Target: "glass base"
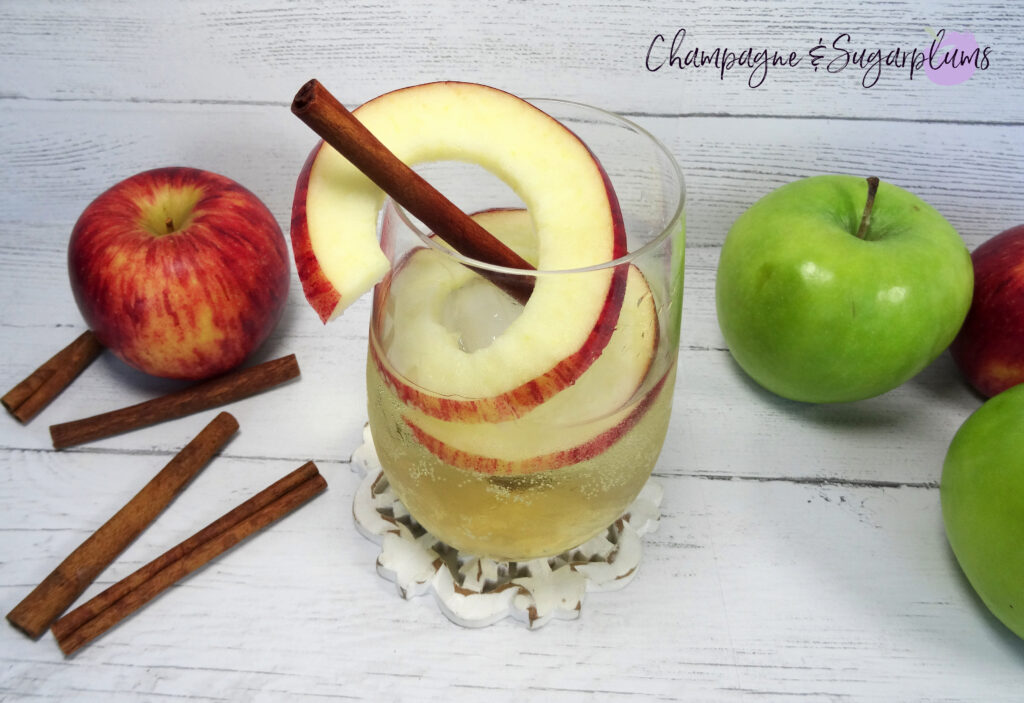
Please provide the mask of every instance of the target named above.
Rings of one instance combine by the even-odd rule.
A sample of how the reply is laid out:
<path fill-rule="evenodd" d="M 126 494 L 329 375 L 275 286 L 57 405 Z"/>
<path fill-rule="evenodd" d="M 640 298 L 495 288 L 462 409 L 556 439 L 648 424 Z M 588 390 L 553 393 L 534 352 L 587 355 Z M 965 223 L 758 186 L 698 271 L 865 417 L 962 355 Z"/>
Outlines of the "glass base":
<path fill-rule="evenodd" d="M 364 477 L 353 499 L 353 514 L 359 532 L 382 547 L 377 560 L 377 573 L 396 584 L 399 594 L 406 600 L 432 592 L 441 611 L 453 622 L 464 627 L 485 627 L 510 616 L 535 629 L 554 619 L 570 620 L 579 617 L 586 591 L 616 591 L 631 582 L 642 557 L 642 536 L 657 529 L 663 492 L 659 484 L 650 479 L 627 511 L 604 531 L 587 542 L 553 557 L 522 562 L 503 562 L 462 553 L 432 536 L 411 517 L 384 478 L 368 426 L 364 431 L 364 442 L 352 456 L 353 465 Z"/>

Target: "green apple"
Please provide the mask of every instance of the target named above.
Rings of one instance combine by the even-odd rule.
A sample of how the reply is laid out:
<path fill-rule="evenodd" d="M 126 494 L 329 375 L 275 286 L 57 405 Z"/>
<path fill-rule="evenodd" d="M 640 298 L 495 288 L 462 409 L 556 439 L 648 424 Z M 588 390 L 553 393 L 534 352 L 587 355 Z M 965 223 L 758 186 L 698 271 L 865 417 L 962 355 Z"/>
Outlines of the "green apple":
<path fill-rule="evenodd" d="M 1019 636 L 1024 638 L 1024 431 L 1024 385 L 1017 385 L 992 398 L 970 416 L 954 436 L 945 459 L 940 490 L 943 516 L 948 540 L 963 571 L 974 589 L 993 614 Z"/>
<path fill-rule="evenodd" d="M 843 175 L 809 177 L 786 185 L 763 197 L 736 220 L 724 242 L 717 273 L 716 300 L 719 324 L 734 359 L 756 382 L 782 397 L 807 402 L 838 402 L 860 400 L 886 392 L 917 374 L 951 343 L 966 316 L 972 297 L 973 273 L 969 253 L 957 232 L 937 211 L 913 194 L 886 182 Z"/>

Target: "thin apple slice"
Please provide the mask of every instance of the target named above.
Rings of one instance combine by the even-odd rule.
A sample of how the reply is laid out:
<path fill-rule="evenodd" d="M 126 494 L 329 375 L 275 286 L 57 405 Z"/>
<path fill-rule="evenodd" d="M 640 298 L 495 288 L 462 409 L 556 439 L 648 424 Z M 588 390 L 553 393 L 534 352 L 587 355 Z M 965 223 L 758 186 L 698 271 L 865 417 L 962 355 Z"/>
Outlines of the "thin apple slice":
<path fill-rule="evenodd" d="M 642 273 L 634 265 L 629 265 L 622 307 L 613 333 L 598 359 L 572 384 L 542 404 L 528 411 L 534 422 L 564 424 L 570 416 L 578 424 L 611 414 L 630 400 L 646 377 L 657 348 L 659 333 L 658 320 L 654 297 Z M 473 219 L 506 245 L 532 264 L 536 261 L 537 237 L 528 211 L 521 209 L 494 209 L 472 214 Z M 469 280 L 461 287 L 452 279 L 448 279 L 451 289 L 443 283 L 431 289 L 437 298 L 425 302 L 425 306 L 441 310 L 441 323 L 452 331 L 458 326 L 448 323 L 449 303 L 457 296 L 484 297 L 486 282 Z M 408 360 L 396 360 L 396 353 L 390 356 L 397 367 L 416 364 L 426 349 L 417 333 L 403 336 L 409 343 L 403 351 Z M 409 319 L 399 314 L 394 315 L 393 323 L 407 329 L 423 323 L 423 319 Z M 516 303 L 507 298 L 497 302 L 496 308 L 512 308 Z M 436 329 L 420 332 L 425 336 L 442 333 Z M 440 429 L 439 437 L 443 440 L 448 436 Z M 472 346 L 484 346 L 477 340 Z"/>
<path fill-rule="evenodd" d="M 602 354 L 572 385 L 520 418 L 496 423 L 471 423 L 441 420 L 413 408 L 404 410 L 403 418 L 419 441 L 439 458 L 459 467 L 489 473 L 513 473 L 549 470 L 596 456 L 605 447 L 618 440 L 641 415 L 634 415 L 634 410 L 645 403 L 634 398 L 647 375 L 657 349 L 658 321 L 653 296 L 641 271 L 630 264 L 623 305 L 616 328 Z M 529 215 L 525 210 L 494 210 L 475 214 L 474 219 L 500 240 L 529 261 L 531 248 L 536 240 Z M 402 328 L 415 322 L 397 316 L 394 323 Z M 434 307 L 443 308 L 445 300 L 433 301 Z M 450 292 L 440 292 L 438 297 L 452 296 Z"/>
<path fill-rule="evenodd" d="M 325 274 L 311 240 L 307 217 L 307 196 L 312 168 L 325 145 L 320 141 L 309 154 L 299 174 L 294 195 L 290 231 L 290 236 L 297 274 L 307 301 L 324 323 L 338 315 L 367 289 L 388 272 L 389 264 L 386 257 L 382 259 L 379 247 L 374 239 L 374 247 L 368 248 L 356 242 L 349 260 L 351 272 L 346 284 L 340 282 L 336 285 Z"/>
<path fill-rule="evenodd" d="M 570 131 L 534 106 L 505 92 L 477 84 L 443 82 L 410 87 L 382 95 L 356 109 L 353 114 L 402 161 L 410 165 L 427 161 L 454 160 L 479 164 L 501 178 L 518 193 L 532 213 L 540 236 L 539 266 L 549 270 L 576 268 L 614 259 L 625 254 L 625 237 L 617 202 L 605 174 L 584 144 Z M 299 176 L 293 206 L 291 234 L 298 272 L 309 302 L 326 323 L 381 279 L 390 267 L 376 240 L 376 222 L 385 194 L 333 148 L 321 143 L 312 151 Z"/>
<path fill-rule="evenodd" d="M 531 411 L 529 416 L 536 422 L 564 422 L 565 416 L 572 416 L 576 422 L 583 423 L 605 416 L 627 403 L 637 393 L 650 371 L 658 346 L 660 332 L 654 297 L 643 274 L 633 265 L 629 265 L 623 304 L 613 333 L 598 359 L 572 384 Z"/>
<path fill-rule="evenodd" d="M 443 254 L 427 248 L 412 252 L 388 279 L 390 312 L 377 317 L 387 329 L 377 329 L 377 337 L 387 348 L 383 355 L 370 345 L 381 374 L 406 405 L 437 418 L 456 422 L 501 422 L 535 412 L 562 422 L 564 411 L 596 418 L 616 410 L 634 393 L 647 372 L 657 344 L 658 329 L 653 297 L 640 271 L 632 266 L 620 266 L 613 277 L 627 279 L 617 316 L 599 353 L 593 343 L 587 351 L 597 353 L 574 382 L 554 388 L 547 377 L 534 378 L 536 365 L 522 363 L 540 361 L 558 368 L 560 349 L 527 347 L 535 343 L 530 336 L 518 337 L 511 333 L 530 309 L 529 303 L 517 319 L 507 311 L 516 305 L 469 270 Z M 475 220 L 530 263 L 539 241 L 528 210 L 500 209 L 474 214 Z M 465 346 L 463 335 L 495 323 L 491 317 L 498 314 L 511 315 L 488 343 Z M 453 303 L 470 304 L 484 312 L 477 321 L 463 322 L 461 331 L 451 325 L 449 312 Z M 605 275 L 606 271 L 568 274 L 570 278 Z M 443 396 L 422 389 L 444 387 L 451 394 Z M 563 327 L 567 324 L 561 317 L 550 324 Z M 580 290 L 579 281 L 570 281 Z"/>
<path fill-rule="evenodd" d="M 433 160 L 460 160 L 479 164 L 505 181 L 527 205 L 537 231 L 537 267 L 544 270 L 578 269 L 618 258 L 626 253 L 625 234 L 618 205 L 606 175 L 587 148 L 572 132 L 532 105 L 501 91 L 473 84 L 435 83 L 388 93 L 360 107 L 354 113 L 397 157 L 410 164 Z M 409 318 L 424 322 L 395 332 L 399 371 L 386 376 L 402 400 L 437 417 L 494 420 L 516 417 L 570 385 L 597 359 L 614 330 L 626 284 L 625 266 L 571 275 L 540 275 L 524 311 L 492 345 L 469 354 L 450 334 L 433 335 L 438 330 L 436 312 L 423 306 L 423 294 L 409 294 L 413 284 L 432 285 L 450 277 L 476 276 L 428 247 L 407 257 L 400 274 L 388 280 L 396 304 L 408 306 Z M 310 301 L 326 321 L 334 316 L 388 269 L 376 239 L 376 220 L 384 198 L 382 191 L 332 148 L 321 146 L 311 157 L 297 187 L 292 233 L 297 265 Z M 419 349 L 419 340 L 428 340 L 430 352 Z"/>
<path fill-rule="evenodd" d="M 533 266 L 537 267 L 539 258 L 537 233 L 532 220 L 528 211 L 520 208 L 494 208 L 472 213 L 472 218 L 494 236 Z"/>
<path fill-rule="evenodd" d="M 420 415 L 417 422 L 407 416 L 403 418 L 419 444 L 445 463 L 460 468 L 490 475 L 524 475 L 563 468 L 596 458 L 625 437 L 647 413 L 658 398 L 667 380 L 673 374 L 670 368 L 638 403 L 629 405 L 618 412 L 587 424 L 571 426 L 554 426 L 529 420 L 520 420 L 497 424 L 479 424 L 447 423 L 447 427 L 439 427 L 436 419 Z M 457 438 L 442 440 L 436 435 L 445 432 L 452 433 L 453 425 L 459 425 Z M 527 422 L 523 427 L 510 432 L 508 424 Z"/>

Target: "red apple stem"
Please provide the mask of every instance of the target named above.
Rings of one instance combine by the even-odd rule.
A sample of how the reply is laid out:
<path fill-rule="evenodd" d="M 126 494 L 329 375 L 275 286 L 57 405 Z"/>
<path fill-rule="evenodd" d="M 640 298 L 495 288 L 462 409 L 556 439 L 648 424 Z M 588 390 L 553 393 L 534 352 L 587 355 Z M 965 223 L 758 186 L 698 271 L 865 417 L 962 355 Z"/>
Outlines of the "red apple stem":
<path fill-rule="evenodd" d="M 166 233 L 169 234 L 174 232 L 174 225 L 172 217 L 167 217 L 165 221 Z"/>
<path fill-rule="evenodd" d="M 402 161 L 382 143 L 317 80 L 313 79 L 302 86 L 294 98 L 291 109 L 294 114 L 404 208 L 461 254 L 479 261 L 514 269 L 533 270 L 532 266 L 473 220 Z M 532 290 L 533 280 L 531 276 L 504 276 L 480 270 L 480 272 L 518 301 L 524 304 Z"/>
<path fill-rule="evenodd" d="M 873 176 L 866 179 L 868 184 L 867 194 L 865 206 L 856 236 L 860 239 L 865 239 L 870 225 L 872 211 L 879 184 L 879 178 Z"/>

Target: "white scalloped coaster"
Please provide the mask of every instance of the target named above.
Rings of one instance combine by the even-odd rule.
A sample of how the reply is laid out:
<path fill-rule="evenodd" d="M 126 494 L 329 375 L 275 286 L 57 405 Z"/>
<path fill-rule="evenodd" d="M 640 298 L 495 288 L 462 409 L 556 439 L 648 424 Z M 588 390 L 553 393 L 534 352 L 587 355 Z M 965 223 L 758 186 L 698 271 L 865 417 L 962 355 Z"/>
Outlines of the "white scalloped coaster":
<path fill-rule="evenodd" d="M 353 514 L 359 532 L 382 547 L 377 560 L 377 573 L 395 583 L 402 598 L 409 599 L 432 592 L 439 607 L 451 621 L 465 627 L 484 627 L 511 616 L 532 628 L 541 627 L 553 618 L 568 620 L 579 617 L 586 591 L 613 591 L 630 583 L 642 557 L 642 536 L 657 529 L 663 492 L 660 485 L 650 479 L 627 511 L 602 534 L 555 557 L 524 562 L 504 562 L 462 554 L 425 531 L 407 512 L 383 476 L 368 426 L 364 430 L 364 442 L 352 456 L 353 465 L 364 477 L 353 499 Z"/>

